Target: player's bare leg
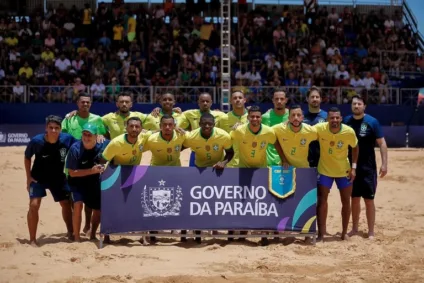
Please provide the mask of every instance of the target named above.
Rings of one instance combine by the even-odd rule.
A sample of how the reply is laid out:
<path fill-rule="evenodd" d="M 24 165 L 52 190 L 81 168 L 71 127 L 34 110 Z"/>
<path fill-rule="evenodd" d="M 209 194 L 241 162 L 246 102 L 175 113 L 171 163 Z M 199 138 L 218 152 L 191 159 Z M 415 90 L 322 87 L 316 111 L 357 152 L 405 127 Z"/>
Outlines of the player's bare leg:
<path fill-rule="evenodd" d="M 374 231 L 375 219 L 376 211 L 374 201 L 373 199 L 364 199 L 366 208 L 366 214 L 368 226 L 368 237 L 370 240 L 374 239 Z"/>
<path fill-rule="evenodd" d="M 351 211 L 351 205 L 350 201 L 351 201 L 352 186 L 350 186 L 340 190 L 340 196 L 342 204 L 342 208 L 341 212 L 342 218 L 342 234 L 341 239 L 344 240 L 348 240 L 349 236 L 347 234 Z"/>
<path fill-rule="evenodd" d="M 352 229 L 348 234 L 349 237 L 353 236 L 357 234 L 359 230 L 359 221 L 360 217 L 361 205 L 360 203 L 361 199 L 360 197 L 353 197 L 351 200 L 352 220 Z"/>
<path fill-rule="evenodd" d="M 74 239 L 73 230 L 72 213 L 72 209 L 71 202 L 68 200 L 64 200 L 59 202 L 61 206 L 62 210 L 62 216 L 67 228 L 67 235 L 69 240 L 73 240 Z"/>
<path fill-rule="evenodd" d="M 83 229 L 83 231 L 85 234 L 89 234 L 90 233 L 90 229 L 92 214 L 93 213 L 92 209 L 85 205 L 84 204 L 85 218 L 85 225 Z"/>
<path fill-rule="evenodd" d="M 31 198 L 29 204 L 29 209 L 27 215 L 27 220 L 30 238 L 29 241 L 30 241 L 30 245 L 35 246 L 37 246 L 36 235 L 38 225 L 39 217 L 39 210 L 41 203 L 42 198 Z"/>
<path fill-rule="evenodd" d="M 82 241 L 81 240 L 80 233 L 82 218 L 83 202 L 81 201 L 77 201 L 79 202 L 74 202 L 73 221 L 74 240 L 78 242 Z"/>
<path fill-rule="evenodd" d="M 101 214 L 100 210 L 96 210 L 94 209 L 92 210 L 91 225 L 91 231 L 90 240 L 94 240 L 97 239 L 96 236 L 96 232 L 100 224 L 100 218 Z"/>
<path fill-rule="evenodd" d="M 318 187 L 317 206 L 317 212 L 318 232 L 318 236 L 317 241 L 322 241 L 324 237 L 325 234 L 327 233 L 326 228 L 326 223 L 328 211 L 328 195 L 330 191 L 330 189 L 324 186 L 319 185 Z"/>

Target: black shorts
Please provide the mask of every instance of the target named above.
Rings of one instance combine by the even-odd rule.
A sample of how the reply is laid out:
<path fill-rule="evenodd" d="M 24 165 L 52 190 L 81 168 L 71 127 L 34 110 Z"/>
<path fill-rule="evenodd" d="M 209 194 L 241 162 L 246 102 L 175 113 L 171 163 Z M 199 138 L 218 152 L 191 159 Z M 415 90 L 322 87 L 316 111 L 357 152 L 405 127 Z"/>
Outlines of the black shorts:
<path fill-rule="evenodd" d="M 377 171 L 372 169 L 362 170 L 357 169 L 355 179 L 353 183 L 352 196 L 353 197 L 361 197 L 365 199 L 368 199 L 373 200 L 375 196 L 376 192 L 377 184 Z"/>
<path fill-rule="evenodd" d="M 95 186 L 88 188 L 84 188 L 72 186 L 70 186 L 72 199 L 74 203 L 75 202 L 81 201 L 88 207 L 95 210 L 100 210 L 101 206 L 101 192 L 100 187 Z"/>

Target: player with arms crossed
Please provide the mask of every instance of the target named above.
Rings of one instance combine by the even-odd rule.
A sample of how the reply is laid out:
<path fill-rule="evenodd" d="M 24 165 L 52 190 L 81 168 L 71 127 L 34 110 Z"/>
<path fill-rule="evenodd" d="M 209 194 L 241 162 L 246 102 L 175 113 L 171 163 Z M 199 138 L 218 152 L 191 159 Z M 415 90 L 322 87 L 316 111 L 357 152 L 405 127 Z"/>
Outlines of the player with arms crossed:
<path fill-rule="evenodd" d="M 103 148 L 103 144 L 97 143 L 97 125 L 87 123 L 83 128 L 82 137 L 81 141 L 76 142 L 71 148 L 66 159 L 66 166 L 69 175 L 68 180 L 71 190 L 72 197 L 74 205 L 73 216 L 73 230 L 76 243 L 81 241 L 80 233 L 83 204 L 93 210 L 92 212 L 90 240 L 95 240 L 97 228 L 99 227 L 100 221 L 101 191 L 101 184 L 100 175 L 104 170 L 104 166 L 100 164 L 101 155 Z"/>
<path fill-rule="evenodd" d="M 227 163 L 231 160 L 234 155 L 231 138 L 229 134 L 223 130 L 215 127 L 215 117 L 210 113 L 204 113 L 200 118 L 199 128 L 186 134 L 186 138 L 183 144 L 184 148 L 190 148 L 194 154 L 195 158 L 195 166 L 200 168 L 211 167 L 218 169 L 224 169 Z M 200 244 L 202 239 L 198 236 L 195 241 Z M 195 231 L 196 234 L 200 234 L 200 231 Z"/>
<path fill-rule="evenodd" d="M 273 100 L 274 108 L 262 115 L 262 124 L 272 127 L 278 125 L 287 121 L 289 116 L 289 112 L 286 108 L 287 99 L 286 94 L 283 89 L 276 89 L 274 92 L 272 102 Z M 276 166 L 281 164 L 281 160 L 279 155 L 274 145 L 268 145 L 267 150 L 267 158 L 268 166 Z"/>
<path fill-rule="evenodd" d="M 25 157 L 24 161 L 27 183 L 27 188 L 30 199 L 27 220 L 30 237 L 30 245 L 37 246 L 36 235 L 39 217 L 39 210 L 42 198 L 46 196 L 46 189 L 50 190 L 55 202 L 59 202 L 62 208 L 62 217 L 67 227 L 68 237 L 71 241 L 73 239 L 72 216 L 71 204 L 69 198 L 69 192 L 65 188 L 67 185 L 65 176 L 63 170 L 66 156 L 71 146 L 77 140 L 68 134 L 61 133 L 61 126 L 62 120 L 60 117 L 51 115 L 46 118 L 46 126 L 45 133 L 37 135 L 31 139 L 25 150 Z M 35 154 L 35 160 L 31 169 L 31 159 Z"/>
<path fill-rule="evenodd" d="M 322 100 L 322 91 L 317 87 L 313 86 L 308 90 L 307 94 L 308 110 L 304 112 L 304 118 L 303 123 L 313 126 L 319 123 L 323 123 L 327 121 L 327 117 L 328 115 L 326 111 L 320 109 L 320 105 Z M 318 141 L 313 141 L 309 147 L 309 153 L 308 158 L 310 167 L 317 167 L 319 159 L 320 153 L 320 147 Z"/>
<path fill-rule="evenodd" d="M 158 115 L 156 110 L 154 110 L 151 114 L 147 115 L 146 119 L 143 122 L 143 128 L 149 131 L 157 131 L 161 129 L 160 124 L 161 126 L 161 118 L 165 115 L 167 115 L 173 117 L 176 121 L 181 115 L 182 114 L 176 112 L 174 108 L 175 104 L 175 96 L 171 93 L 165 93 L 160 96 L 160 100 L 159 102 L 161 106 L 161 110 L 160 110 Z"/>
<path fill-rule="evenodd" d="M 345 118 L 345 123 L 353 128 L 359 141 L 360 153 L 358 159 L 358 163 L 356 173 L 356 177 L 353 183 L 352 196 L 352 214 L 353 226 L 352 230 L 349 234 L 349 236 L 355 235 L 358 231 L 360 212 L 360 206 L 361 196 L 365 200 L 366 214 L 368 226 L 368 238 L 373 240 L 374 236 L 375 212 L 376 214 L 374 200 L 377 184 L 377 167 L 374 147 L 377 141 L 380 151 L 382 163 L 379 174 L 382 179 L 387 173 L 387 168 L 388 158 L 387 145 L 382 130 L 378 121 L 373 117 L 365 113 L 366 103 L 363 97 L 357 95 L 352 98 L 352 109 L 353 115 L 349 116 Z"/>
<path fill-rule="evenodd" d="M 314 126 L 317 132 L 320 145 L 320 157 L 318 165 L 318 171 L 319 175 L 318 184 L 318 198 L 317 211 L 318 233 L 318 240 L 321 241 L 326 233 L 326 222 L 328 210 L 328 195 L 332 186 L 335 181 L 339 190 L 342 204 L 342 231 L 341 240 L 348 240 L 347 232 L 351 210 L 350 201 L 352 190 L 352 184 L 355 178 L 359 151 L 358 142 L 354 130 L 348 126 L 341 123 L 342 117 L 339 108 L 333 107 L 328 111 L 328 123 L 320 123 Z M 351 168 L 348 157 L 349 145 L 352 149 L 352 168 Z"/>

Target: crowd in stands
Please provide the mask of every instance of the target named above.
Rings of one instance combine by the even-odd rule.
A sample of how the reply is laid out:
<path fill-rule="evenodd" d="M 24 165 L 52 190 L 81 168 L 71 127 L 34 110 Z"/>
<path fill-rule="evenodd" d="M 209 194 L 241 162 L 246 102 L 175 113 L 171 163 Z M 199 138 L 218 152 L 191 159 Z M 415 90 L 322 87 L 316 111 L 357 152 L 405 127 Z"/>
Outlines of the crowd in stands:
<path fill-rule="evenodd" d="M 150 86 L 194 86 L 211 87 L 220 86 L 220 27 L 215 18 L 208 22 L 201 15 L 207 10 L 213 17 L 218 15 L 219 1 L 192 3 L 175 7 L 171 0 L 166 0 L 163 5 L 154 5 L 147 11 L 141 4 L 138 10 L 131 10 L 125 4 L 110 6 L 101 2 L 97 8 L 86 5 L 82 11 L 74 7 L 66 9 L 62 3 L 57 7 L 50 7 L 45 14 L 40 10 L 18 20 L 14 17 L 0 19 L 0 85 L 13 86 L 14 96 L 2 91 L 0 101 L 23 101 L 24 86 L 29 85 L 43 86 L 30 91 L 30 102 L 49 101 L 72 102 L 81 91 L 90 91 L 96 101 L 106 102 L 113 101 L 117 93 L 124 90 L 133 92 L 137 102 L 147 102 L 151 99 L 140 90 Z M 389 85 L 388 74 L 399 75 L 405 71 L 423 71 L 424 60 L 413 53 L 403 53 L 389 51 L 417 51 L 417 43 L 409 27 L 404 25 L 401 12 L 397 11 L 392 15 L 385 14 L 383 9 L 366 15 L 355 13 L 352 7 L 344 8 L 342 14 L 323 6 L 315 6 L 315 1 L 305 0 L 308 5 L 306 14 L 301 6 L 296 10 L 290 10 L 288 6 L 260 6 L 252 11 L 247 11 L 246 5 L 238 4 L 232 11 L 237 20 L 232 26 L 232 43 L 231 50 L 233 85 L 246 87 L 249 101 L 262 102 L 270 99 L 263 86 L 275 87 L 286 86 L 303 95 L 308 87 L 314 85 L 324 87 L 350 87 L 355 91 L 379 89 L 375 103 L 390 103 L 387 91 Z M 329 91 L 326 101 L 337 102 L 336 94 Z M 177 99 L 182 102 L 190 98 L 180 94 Z M 417 64 L 409 64 L 412 55 Z M 380 50 L 386 51 L 380 59 Z M 347 102 L 348 97 L 344 97 L 342 102 Z"/>

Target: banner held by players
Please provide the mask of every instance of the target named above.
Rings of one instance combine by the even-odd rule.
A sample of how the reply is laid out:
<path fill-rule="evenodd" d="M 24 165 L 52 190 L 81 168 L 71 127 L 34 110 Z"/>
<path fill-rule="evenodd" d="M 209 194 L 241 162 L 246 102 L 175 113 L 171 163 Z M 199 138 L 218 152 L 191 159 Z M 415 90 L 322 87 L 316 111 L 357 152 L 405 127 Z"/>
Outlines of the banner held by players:
<path fill-rule="evenodd" d="M 187 229 L 192 230 L 228 230 L 232 229 L 249 230 L 272 230 L 311 233 L 315 233 L 316 203 L 316 169 L 296 169 L 296 174 L 293 182 L 287 182 L 288 185 L 296 185 L 296 189 L 293 194 L 284 198 L 277 197 L 269 192 L 269 169 L 239 169 L 227 168 L 222 171 L 216 171 L 211 168 L 176 167 L 120 166 L 114 167 L 110 166 L 102 176 L 102 214 L 101 233 L 106 234 L 120 233 L 155 230 Z M 283 189 L 288 192 L 293 188 Z"/>

